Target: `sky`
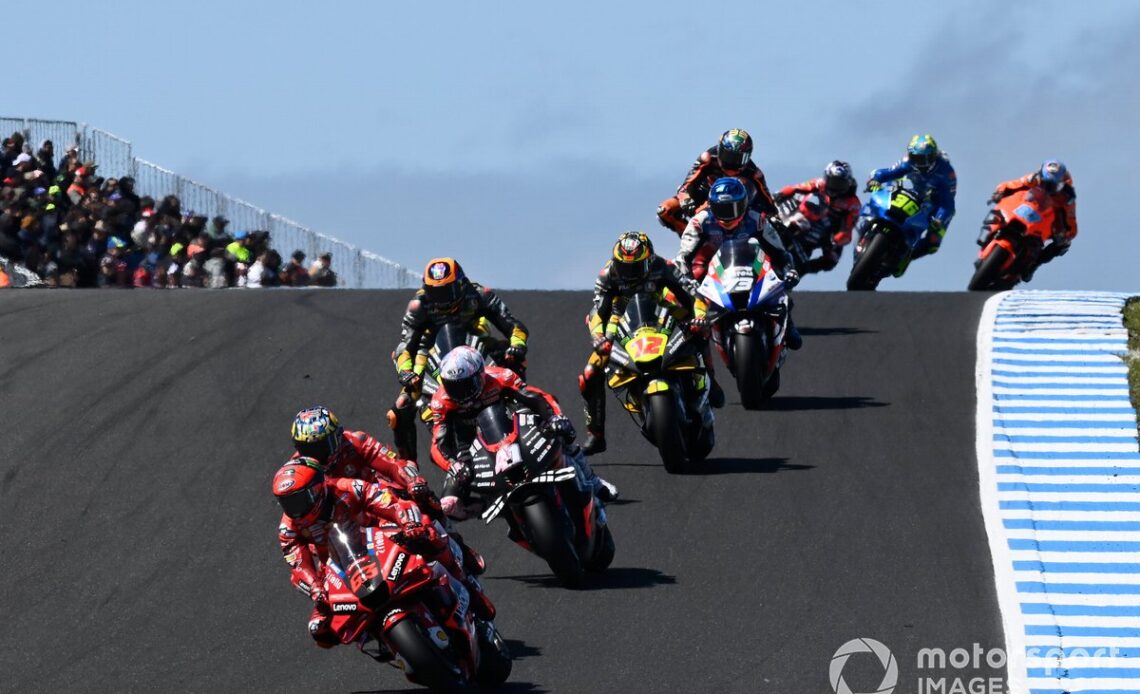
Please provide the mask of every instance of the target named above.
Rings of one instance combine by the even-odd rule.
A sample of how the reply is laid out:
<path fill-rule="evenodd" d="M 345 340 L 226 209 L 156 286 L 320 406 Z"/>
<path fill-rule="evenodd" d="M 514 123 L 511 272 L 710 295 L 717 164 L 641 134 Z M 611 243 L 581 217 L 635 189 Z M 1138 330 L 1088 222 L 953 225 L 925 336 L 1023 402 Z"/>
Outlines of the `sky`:
<path fill-rule="evenodd" d="M 1140 148 L 1140 57 L 1132 45 L 1140 34 L 1140 4 L 1126 1 L 1003 3 L 978 2 L 850 3 L 718 3 L 714 9 L 689 2 L 416 3 L 201 0 L 178 4 L 122 0 L 99 7 L 68 0 L 11 7 L 5 17 L 29 30 L 8 33 L 16 55 L 38 56 L 19 99 L 7 99 L 4 115 L 80 120 L 133 141 L 136 155 L 418 270 L 435 255 L 455 255 L 474 279 L 499 288 L 588 289 L 621 230 L 649 231 L 661 256 L 674 256 L 679 241 L 655 221 L 655 207 L 676 189 L 695 156 L 733 126 L 753 133 L 756 159 L 774 188 L 811 178 L 835 157 L 851 162 L 859 176 L 898 160 L 913 133 L 931 133 L 950 156 L 959 176 L 958 211 L 941 252 L 912 265 L 903 279 L 884 281 L 883 290 L 964 290 L 977 252 L 975 241 L 992 187 L 1058 157 L 1070 167 L 1077 187 L 1080 233 L 1069 254 L 1039 271 L 1032 288 L 1135 290 L 1140 243 L 1130 207 Z M 805 278 L 804 289 L 842 289 L 851 264 L 849 248 L 836 272 Z M 83 48 L 63 49 L 65 32 L 78 32 Z"/>

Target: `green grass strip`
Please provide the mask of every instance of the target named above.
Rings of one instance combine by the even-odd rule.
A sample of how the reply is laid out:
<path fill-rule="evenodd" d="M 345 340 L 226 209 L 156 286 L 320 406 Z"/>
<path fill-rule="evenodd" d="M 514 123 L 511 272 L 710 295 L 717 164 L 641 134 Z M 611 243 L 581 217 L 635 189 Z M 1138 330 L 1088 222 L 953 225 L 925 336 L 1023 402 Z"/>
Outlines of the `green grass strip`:
<path fill-rule="evenodd" d="M 1125 358 L 1129 372 L 1129 381 L 1131 401 L 1134 408 L 1140 413 L 1140 297 L 1132 297 L 1126 303 L 1123 311 L 1124 321 L 1129 336 L 1128 343 L 1129 351 Z M 1138 431 L 1140 431 L 1140 421 L 1138 421 Z"/>

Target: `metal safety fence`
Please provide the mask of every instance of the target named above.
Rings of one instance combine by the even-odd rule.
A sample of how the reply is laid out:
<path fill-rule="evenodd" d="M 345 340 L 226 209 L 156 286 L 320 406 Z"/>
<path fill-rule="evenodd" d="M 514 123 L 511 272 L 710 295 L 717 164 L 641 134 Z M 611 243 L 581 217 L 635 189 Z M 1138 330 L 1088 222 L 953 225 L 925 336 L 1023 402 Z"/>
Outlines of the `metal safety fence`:
<path fill-rule="evenodd" d="M 183 210 L 223 216 L 230 220 L 230 229 L 269 232 L 271 245 L 284 255 L 295 249 L 303 250 L 310 259 L 327 252 L 332 254 L 340 285 L 349 288 L 404 288 L 419 283 L 419 276 L 400 264 L 287 219 L 135 156 L 131 142 L 106 131 L 77 122 L 26 118 L 0 117 L 0 132 L 5 136 L 18 131 L 24 135 L 26 148 L 34 152 L 44 140 L 52 140 L 58 157 L 70 147 L 78 146 L 82 160 L 94 160 L 99 166 L 100 175 L 111 177 L 131 176 L 136 180 L 136 192 L 160 200 L 167 195 L 177 195 Z"/>

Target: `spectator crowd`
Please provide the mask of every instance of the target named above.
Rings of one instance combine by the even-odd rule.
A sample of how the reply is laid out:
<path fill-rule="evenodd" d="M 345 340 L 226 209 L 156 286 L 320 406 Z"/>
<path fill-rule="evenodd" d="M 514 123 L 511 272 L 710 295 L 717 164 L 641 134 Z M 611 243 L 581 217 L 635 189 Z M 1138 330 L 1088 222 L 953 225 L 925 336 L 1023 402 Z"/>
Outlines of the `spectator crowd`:
<path fill-rule="evenodd" d="M 297 249 L 286 263 L 271 246 L 268 230 L 231 230 L 226 217 L 184 210 L 178 197 L 170 194 L 160 199 L 138 194 L 132 177 L 102 178 L 95 161 L 81 159 L 78 147 L 71 147 L 57 159 L 52 140 L 44 140 L 35 152 L 19 131 L 4 140 L 0 157 L 0 255 L 13 267 L 35 274 L 46 286 L 71 287 L 298 287 L 311 286 L 332 287 L 338 284 L 330 253 L 324 253 L 306 268 L 306 254 Z M 0 268 L 0 286 L 10 283 L 9 275 Z"/>

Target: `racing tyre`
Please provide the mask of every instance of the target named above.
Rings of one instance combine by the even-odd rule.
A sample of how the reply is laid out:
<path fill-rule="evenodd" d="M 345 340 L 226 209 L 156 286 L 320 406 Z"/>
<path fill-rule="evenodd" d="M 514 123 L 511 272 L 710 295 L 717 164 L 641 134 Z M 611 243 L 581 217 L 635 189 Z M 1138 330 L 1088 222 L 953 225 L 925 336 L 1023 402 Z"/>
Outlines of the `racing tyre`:
<path fill-rule="evenodd" d="M 680 427 L 676 401 L 672 390 L 649 395 L 646 400 L 647 423 L 654 442 L 658 450 L 666 471 L 673 474 L 681 474 L 687 471 L 687 455 Z"/>
<path fill-rule="evenodd" d="M 760 408 L 765 397 L 763 393 L 765 369 L 770 352 L 767 334 L 758 333 L 736 333 L 733 338 L 734 342 L 733 356 L 735 376 L 742 405 L 746 410 L 756 410 Z"/>
<path fill-rule="evenodd" d="M 765 401 L 771 398 L 779 389 L 781 381 L 781 373 L 779 369 L 776 369 L 764 385 L 763 392 L 762 394 Z"/>
<path fill-rule="evenodd" d="M 547 499 L 540 497 L 523 506 L 523 519 L 527 527 L 527 532 L 538 554 L 545 560 L 556 577 L 567 587 L 574 588 L 580 585 L 585 574 L 573 542 L 573 532 L 565 515 L 552 508 Z"/>
<path fill-rule="evenodd" d="M 401 658 L 406 661 L 411 670 L 411 676 L 414 681 L 435 691 L 449 692 L 458 690 L 464 685 L 463 676 L 448 654 L 439 649 L 418 623 L 413 618 L 405 618 L 392 627 L 387 633 L 387 638 Z"/>
<path fill-rule="evenodd" d="M 591 559 L 586 568 L 591 572 L 600 573 L 609 567 L 615 557 L 616 547 L 609 526 L 605 525 L 600 530 L 601 536 L 595 556 Z"/>
<path fill-rule="evenodd" d="M 509 677 L 513 668 L 513 663 L 509 649 L 505 641 L 492 624 L 478 624 L 479 634 L 480 664 L 476 676 L 478 684 L 488 687 L 496 687 L 503 684 Z"/>
<path fill-rule="evenodd" d="M 847 290 L 852 291 L 874 291 L 881 280 L 880 272 L 886 256 L 889 251 L 889 237 L 882 233 L 876 233 L 853 267 L 847 282 Z"/>
<path fill-rule="evenodd" d="M 999 245 L 995 245 L 989 256 L 984 259 L 976 270 L 968 285 L 969 291 L 997 290 L 1000 280 L 1003 268 L 1009 260 L 1010 256 L 1008 250 Z"/>

